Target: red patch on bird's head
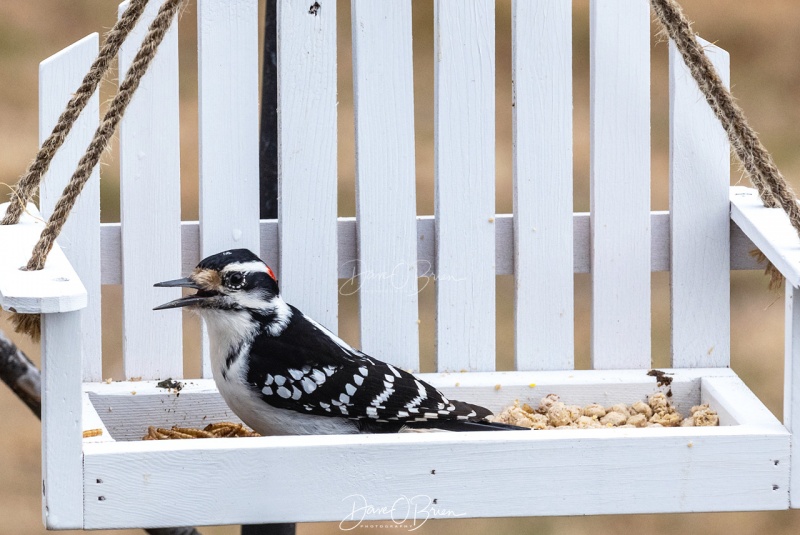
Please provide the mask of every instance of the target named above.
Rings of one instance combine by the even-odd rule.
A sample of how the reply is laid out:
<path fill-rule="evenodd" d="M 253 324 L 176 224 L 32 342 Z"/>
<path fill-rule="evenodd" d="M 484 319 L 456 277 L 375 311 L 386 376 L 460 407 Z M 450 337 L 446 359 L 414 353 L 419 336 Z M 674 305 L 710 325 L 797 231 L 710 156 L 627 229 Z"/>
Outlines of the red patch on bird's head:
<path fill-rule="evenodd" d="M 265 264 L 267 273 L 273 280 L 277 282 L 277 279 L 273 271 L 269 266 Z"/>

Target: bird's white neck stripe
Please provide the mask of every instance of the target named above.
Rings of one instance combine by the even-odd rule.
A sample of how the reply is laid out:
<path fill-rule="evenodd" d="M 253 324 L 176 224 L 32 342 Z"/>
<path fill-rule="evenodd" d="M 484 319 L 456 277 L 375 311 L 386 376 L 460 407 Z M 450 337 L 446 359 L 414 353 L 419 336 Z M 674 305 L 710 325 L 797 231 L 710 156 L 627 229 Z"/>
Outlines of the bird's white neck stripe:
<path fill-rule="evenodd" d="M 269 304 L 267 308 L 272 310 L 275 315 L 274 321 L 266 328 L 271 336 L 278 336 L 285 330 L 291 320 L 292 314 L 291 308 L 289 306 L 280 296 L 275 296 L 268 302 Z"/>
<path fill-rule="evenodd" d="M 246 262 L 237 262 L 226 265 L 222 270 L 223 274 L 231 271 L 248 272 L 256 272 L 267 273 L 267 266 L 263 262 L 257 261 L 250 261 Z"/>

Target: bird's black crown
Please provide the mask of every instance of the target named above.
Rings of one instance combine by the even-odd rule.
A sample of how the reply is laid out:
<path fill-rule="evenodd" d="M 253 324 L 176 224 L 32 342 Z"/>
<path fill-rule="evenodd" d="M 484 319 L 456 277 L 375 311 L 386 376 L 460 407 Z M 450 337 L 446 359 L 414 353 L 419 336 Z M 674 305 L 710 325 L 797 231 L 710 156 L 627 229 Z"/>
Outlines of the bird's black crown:
<path fill-rule="evenodd" d="M 211 269 L 219 271 L 226 266 L 232 263 L 242 262 L 240 263 L 255 261 L 264 263 L 258 256 L 248 249 L 234 249 L 221 252 L 205 258 L 199 263 L 197 267 L 203 269 Z"/>

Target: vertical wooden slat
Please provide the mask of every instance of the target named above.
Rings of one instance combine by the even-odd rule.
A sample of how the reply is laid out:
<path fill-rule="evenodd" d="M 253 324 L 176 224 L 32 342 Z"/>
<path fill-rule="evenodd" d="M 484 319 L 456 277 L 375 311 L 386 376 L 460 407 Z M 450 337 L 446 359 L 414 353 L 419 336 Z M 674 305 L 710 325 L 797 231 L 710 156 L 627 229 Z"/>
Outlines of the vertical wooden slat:
<path fill-rule="evenodd" d="M 177 25 L 173 24 L 159 47 L 156 56 L 133 97 L 120 126 L 120 201 L 123 295 L 123 355 L 125 378 L 162 379 L 182 376 L 182 317 L 180 312 L 153 312 L 153 307 L 180 296 L 180 289 L 153 288 L 155 282 L 176 278 L 181 270 L 179 110 L 178 85 L 178 42 Z M 151 22 L 155 17 L 161 4 L 152 1 L 120 50 L 119 59 L 120 72 L 127 72 Z M 121 4 L 119 14 L 125 10 L 126 4 Z"/>
<path fill-rule="evenodd" d="M 360 278 L 359 289 L 361 344 L 363 350 L 406 369 L 419 370 L 419 344 L 417 282 L 413 77 L 411 19 L 411 1 L 403 0 L 387 3 L 377 3 L 372 0 L 352 0 L 352 11 L 356 153 L 356 180 Z"/>
<path fill-rule="evenodd" d="M 81 311 L 42 315 L 42 468 L 43 516 L 46 527 L 53 529 L 83 529 L 83 469 L 81 416 L 82 406 L 81 377 L 82 337 L 78 335 L 83 327 Z"/>
<path fill-rule="evenodd" d="M 670 79 L 670 175 L 671 249 L 671 346 L 673 367 L 727 367 L 730 363 L 730 210 L 729 191 L 730 169 L 730 148 L 727 135 L 697 86 L 674 43 L 670 40 L 669 49 Z M 730 61 L 728 52 L 698 38 L 725 84 L 729 85 Z"/>
<path fill-rule="evenodd" d="M 796 459 L 800 448 L 800 393 L 800 290 L 787 283 L 785 293 L 785 358 L 784 381 L 784 403 L 783 420 L 784 424 L 791 433 L 791 449 L 792 457 Z M 796 462 L 792 462 L 790 470 L 790 508 L 800 508 L 800 465 Z"/>
<path fill-rule="evenodd" d="M 536 2 L 514 0 L 512 15 L 513 48 L 512 52 L 514 161 L 515 341 L 516 369 L 521 370 L 569 369 L 574 366 L 572 164 L 572 8 L 570 0 L 549 0 Z"/>
<path fill-rule="evenodd" d="M 486 371 L 495 369 L 495 249 L 494 236 L 495 196 L 494 192 L 495 162 L 495 75 L 495 6 L 492 0 L 465 2 L 458 0 L 437 0 L 435 4 L 435 196 L 437 267 L 437 366 L 440 371 Z"/>
<path fill-rule="evenodd" d="M 42 316 L 42 477 L 44 522 L 49 528 L 78 529 L 83 528 L 83 476 L 81 436 L 81 380 L 101 380 L 100 261 L 100 214 L 99 171 L 95 168 L 59 237 L 59 243 L 88 291 L 88 307 L 80 311 Z M 92 34 L 40 63 L 39 104 L 39 136 L 41 141 L 48 135 L 97 54 L 99 40 L 97 34 Z M 44 217 L 49 216 L 97 127 L 99 115 L 99 97 L 96 93 L 89 101 L 64 144 L 54 158 L 40 190 L 41 211 Z"/>
<path fill-rule="evenodd" d="M 591 216 L 592 238 L 592 365 L 594 369 L 645 368 L 650 366 L 651 339 L 650 256 L 650 49 L 649 41 L 650 15 L 648 0 L 613 1 L 592 0 L 590 5 L 591 49 Z"/>
<path fill-rule="evenodd" d="M 100 381 L 102 375 L 100 224 L 100 196 L 99 169 L 95 168 L 59 237 L 58 242 L 86 288 L 88 295 L 88 306 L 81 311 L 81 327 L 78 332 L 82 340 L 83 354 L 82 363 L 83 379 L 87 381 Z M 50 134 L 65 106 L 79 85 L 97 54 L 99 41 L 97 34 L 91 34 L 41 63 L 39 74 L 39 136 L 40 144 Z M 40 207 L 43 217 L 49 216 L 90 141 L 99 122 L 99 96 L 96 92 L 89 101 L 64 144 L 56 154 L 40 188 Z"/>
<path fill-rule="evenodd" d="M 336 3 L 330 0 L 319 2 L 320 6 L 310 11 L 308 3 L 280 0 L 278 4 L 278 83 L 279 161 L 280 279 L 282 293 L 286 300 L 335 333 L 338 329 L 337 244 L 336 231 L 337 193 Z"/>
<path fill-rule="evenodd" d="M 258 0 L 198 0 L 199 92 L 200 214 L 201 258 L 232 248 L 248 248 L 255 253 L 259 252 L 258 84 Z M 211 376 L 206 338 L 203 334 L 203 377 Z M 263 259 L 270 264 L 275 259 Z"/>

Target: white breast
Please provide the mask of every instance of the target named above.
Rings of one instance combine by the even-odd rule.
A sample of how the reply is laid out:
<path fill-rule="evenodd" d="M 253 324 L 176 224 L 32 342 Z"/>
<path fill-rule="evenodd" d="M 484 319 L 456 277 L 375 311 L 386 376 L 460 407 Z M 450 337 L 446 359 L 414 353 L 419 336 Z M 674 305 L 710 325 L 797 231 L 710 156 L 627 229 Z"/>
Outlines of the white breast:
<path fill-rule="evenodd" d="M 343 434 L 350 434 L 359 432 L 354 422 L 343 418 L 310 415 L 290 410 L 274 408 L 263 400 L 246 382 L 248 369 L 246 357 L 257 328 L 246 312 L 204 310 L 201 313 L 208 327 L 212 373 L 219 392 L 232 411 L 248 426 L 262 435 Z M 240 354 L 226 370 L 226 359 L 233 348 L 239 348 Z"/>

